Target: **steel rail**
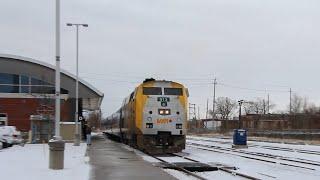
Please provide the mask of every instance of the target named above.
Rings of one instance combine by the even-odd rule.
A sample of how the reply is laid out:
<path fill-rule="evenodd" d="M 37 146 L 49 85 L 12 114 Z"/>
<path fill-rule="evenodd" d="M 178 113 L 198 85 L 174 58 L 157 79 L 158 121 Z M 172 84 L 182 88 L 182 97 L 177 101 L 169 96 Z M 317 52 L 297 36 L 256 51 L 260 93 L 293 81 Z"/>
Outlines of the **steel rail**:
<path fill-rule="evenodd" d="M 148 154 L 152 157 L 164 163 L 169 164 L 174 167 L 174 168 L 183 172 L 186 173 L 186 174 L 194 177 L 201 180 L 208 180 L 208 179 L 198 175 L 197 174 L 187 170 L 184 168 L 178 166 L 170 162 L 164 160 L 154 155 L 152 155 Z"/>
<path fill-rule="evenodd" d="M 233 175 L 237 175 L 242 177 L 245 178 L 252 180 L 260 180 L 260 178 L 257 178 L 252 176 L 237 172 L 233 171 L 228 168 L 224 167 L 218 167 L 218 170 L 220 170 L 228 173 Z M 182 158 L 195 162 L 201 163 L 200 161 L 192 159 L 188 157 L 173 153 L 175 154 L 172 154 Z"/>

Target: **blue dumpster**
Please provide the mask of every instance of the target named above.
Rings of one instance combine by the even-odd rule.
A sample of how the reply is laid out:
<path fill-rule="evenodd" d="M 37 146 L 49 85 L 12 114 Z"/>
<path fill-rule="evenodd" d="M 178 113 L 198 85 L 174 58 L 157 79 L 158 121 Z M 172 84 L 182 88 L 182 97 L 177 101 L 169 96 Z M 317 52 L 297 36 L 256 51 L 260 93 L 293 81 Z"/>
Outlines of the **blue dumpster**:
<path fill-rule="evenodd" d="M 236 145 L 247 145 L 247 131 L 243 129 L 234 129 L 233 140 L 233 144 Z"/>

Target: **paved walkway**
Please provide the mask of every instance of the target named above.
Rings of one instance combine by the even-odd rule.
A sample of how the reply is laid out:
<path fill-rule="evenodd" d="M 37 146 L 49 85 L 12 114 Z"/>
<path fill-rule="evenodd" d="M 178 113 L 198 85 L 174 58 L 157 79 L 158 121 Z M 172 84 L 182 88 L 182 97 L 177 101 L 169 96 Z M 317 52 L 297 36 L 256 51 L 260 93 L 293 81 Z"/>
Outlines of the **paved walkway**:
<path fill-rule="evenodd" d="M 90 163 L 92 167 L 90 175 L 90 180 L 150 180 L 148 179 L 157 180 L 174 180 L 175 178 L 165 172 L 161 168 L 155 167 L 150 163 L 145 161 L 140 157 L 133 152 L 123 148 L 123 144 L 117 143 L 105 138 L 101 136 L 93 137 L 92 145 L 88 148 L 88 154 L 90 158 Z"/>

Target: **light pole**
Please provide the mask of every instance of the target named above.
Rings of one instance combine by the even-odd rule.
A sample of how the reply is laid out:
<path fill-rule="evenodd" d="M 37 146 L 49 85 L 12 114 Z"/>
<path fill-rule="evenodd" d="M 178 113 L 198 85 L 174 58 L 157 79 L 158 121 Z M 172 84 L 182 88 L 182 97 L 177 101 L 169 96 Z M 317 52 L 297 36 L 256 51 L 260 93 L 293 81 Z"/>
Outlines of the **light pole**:
<path fill-rule="evenodd" d="M 74 144 L 75 146 L 79 146 L 80 144 L 80 138 L 78 122 L 79 118 L 79 105 L 78 107 L 79 99 L 79 86 L 78 88 L 79 80 L 78 70 L 79 48 L 79 26 L 88 27 L 88 24 L 83 24 L 67 23 L 67 26 L 75 26 L 76 28 L 76 104 L 75 121 L 75 137 Z"/>
<path fill-rule="evenodd" d="M 60 0 L 56 0 L 56 62 L 55 81 L 55 139 L 61 139 L 60 134 Z"/>
<path fill-rule="evenodd" d="M 239 105 L 239 124 L 238 128 L 241 129 L 241 109 L 242 105 L 244 102 L 244 100 L 240 100 L 238 101 Z"/>
<path fill-rule="evenodd" d="M 56 59 L 55 80 L 55 134 L 54 138 L 50 140 L 48 144 L 49 146 L 49 168 L 52 169 L 63 169 L 64 167 L 64 155 L 65 143 L 60 135 L 60 0 L 56 0 L 56 38 L 55 36 L 56 42 Z"/>
<path fill-rule="evenodd" d="M 247 131 L 243 129 L 240 128 L 242 128 L 241 117 L 241 108 L 243 103 L 248 103 L 243 100 L 240 100 L 238 101 L 239 105 L 239 124 L 238 129 L 234 129 L 233 139 L 233 143 L 232 147 L 235 148 L 248 148 L 247 143 Z"/>

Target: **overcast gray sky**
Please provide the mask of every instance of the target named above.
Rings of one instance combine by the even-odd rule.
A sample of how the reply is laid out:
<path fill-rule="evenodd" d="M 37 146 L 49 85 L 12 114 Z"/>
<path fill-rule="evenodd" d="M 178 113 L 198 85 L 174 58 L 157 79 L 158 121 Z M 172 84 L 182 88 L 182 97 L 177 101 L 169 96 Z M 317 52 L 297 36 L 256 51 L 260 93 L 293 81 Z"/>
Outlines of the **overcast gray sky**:
<path fill-rule="evenodd" d="M 215 75 L 219 84 L 217 88 L 217 96 L 228 96 L 237 100 L 242 99 L 251 100 L 257 97 L 264 98 L 267 93 L 259 90 L 269 90 L 271 100 L 278 105 L 277 109 L 284 109 L 289 101 L 289 87 L 302 96 L 308 96 L 311 101 L 320 105 L 320 86 L 318 78 L 320 63 L 320 0 L 205 0 L 62 0 L 61 6 L 62 40 L 62 68 L 75 73 L 75 29 L 65 26 L 66 22 L 81 23 L 89 23 L 89 28 L 81 29 L 80 36 L 80 76 L 96 87 L 105 94 L 102 108 L 106 116 L 120 107 L 121 100 L 126 96 L 146 77 L 153 77 L 161 79 L 175 80 L 184 84 L 189 87 L 190 95 L 190 102 L 199 105 L 202 113 L 204 112 L 207 98 L 212 102 L 212 80 Z M 0 0 L 0 53 L 4 53 L 24 56 L 54 64 L 54 10 L 55 0 Z"/>

